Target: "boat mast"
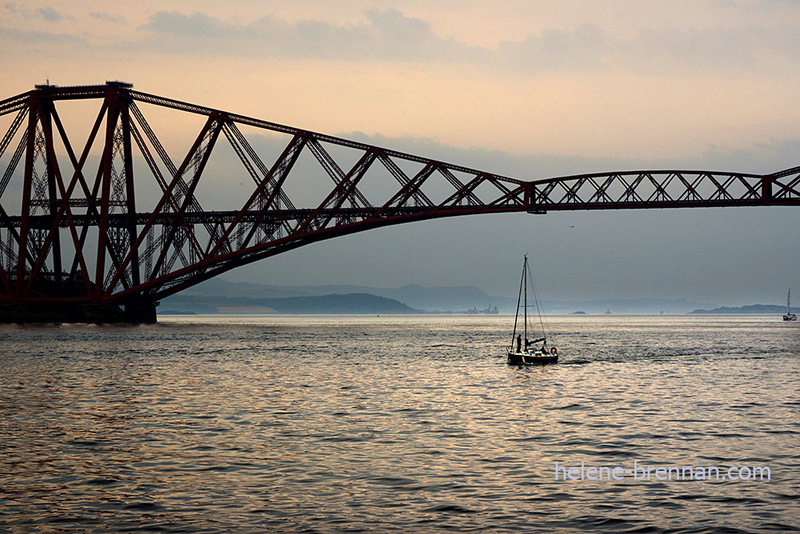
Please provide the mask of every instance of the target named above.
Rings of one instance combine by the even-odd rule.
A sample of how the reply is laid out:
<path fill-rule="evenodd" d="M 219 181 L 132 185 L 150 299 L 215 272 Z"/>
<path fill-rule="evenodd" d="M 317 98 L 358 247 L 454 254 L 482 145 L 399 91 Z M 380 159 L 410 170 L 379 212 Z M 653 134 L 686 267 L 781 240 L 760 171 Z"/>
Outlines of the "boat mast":
<path fill-rule="evenodd" d="M 527 277 L 528 261 L 527 254 L 525 254 L 524 257 L 523 275 L 524 285 L 524 344 L 525 342 L 524 350 L 527 350 L 527 343 L 528 339 L 527 332 L 527 308 L 528 310 L 527 301 Z"/>
<path fill-rule="evenodd" d="M 525 283 L 525 277 L 526 273 L 524 264 L 523 266 L 522 277 L 520 280 L 520 286 L 519 284 L 517 303 L 514 323 L 514 327 L 512 335 L 511 346 L 508 352 L 513 352 L 514 348 L 514 344 L 516 340 L 517 336 L 517 332 L 519 315 L 520 305 L 522 300 L 523 292 L 523 288 Z M 520 345 L 520 351 L 522 350 Z"/>

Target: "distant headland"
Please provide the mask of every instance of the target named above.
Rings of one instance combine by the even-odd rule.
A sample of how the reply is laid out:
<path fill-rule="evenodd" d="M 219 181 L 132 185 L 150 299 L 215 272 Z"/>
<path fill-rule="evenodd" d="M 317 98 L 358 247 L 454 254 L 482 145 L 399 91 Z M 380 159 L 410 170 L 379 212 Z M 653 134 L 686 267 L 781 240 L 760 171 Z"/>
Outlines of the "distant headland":
<path fill-rule="evenodd" d="M 774 305 L 755 304 L 738 307 L 720 307 L 708 310 L 704 309 L 698 309 L 688 313 L 695 314 L 760 314 L 779 315 L 786 312 L 786 306 Z"/>

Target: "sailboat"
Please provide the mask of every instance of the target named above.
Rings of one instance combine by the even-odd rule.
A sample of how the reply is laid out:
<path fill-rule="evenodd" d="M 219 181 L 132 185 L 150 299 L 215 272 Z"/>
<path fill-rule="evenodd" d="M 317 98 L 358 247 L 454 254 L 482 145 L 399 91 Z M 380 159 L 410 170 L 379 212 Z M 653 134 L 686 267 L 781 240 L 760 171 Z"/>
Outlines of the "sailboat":
<path fill-rule="evenodd" d="M 787 295 L 787 313 L 783 316 L 783 320 L 786 321 L 795 321 L 797 320 L 797 316 L 795 314 L 791 313 L 790 304 L 790 296 L 791 292 L 789 288 L 789 291 Z"/>
<path fill-rule="evenodd" d="M 527 253 L 524 257 L 523 268 L 511 344 L 507 352 L 509 365 L 531 365 L 557 363 L 558 359 L 558 351 L 556 347 L 548 348 L 541 308 L 529 270 Z M 530 279 L 541 328 L 541 337 L 529 341 L 529 332 L 534 336 L 534 330 L 529 328 L 528 311 L 528 283 Z M 520 307 L 523 311 L 521 332 L 518 330 L 520 315 Z"/>

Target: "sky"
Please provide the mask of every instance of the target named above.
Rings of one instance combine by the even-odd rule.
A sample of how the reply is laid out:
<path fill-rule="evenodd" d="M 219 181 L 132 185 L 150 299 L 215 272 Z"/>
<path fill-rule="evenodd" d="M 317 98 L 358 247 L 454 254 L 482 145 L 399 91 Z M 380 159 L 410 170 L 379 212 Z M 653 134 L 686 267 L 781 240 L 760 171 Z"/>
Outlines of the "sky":
<path fill-rule="evenodd" d="M 35 84 L 82 85 L 121 79 L 138 90 L 318 132 L 341 136 L 525 180 L 612 170 L 675 168 L 766 173 L 800 164 L 800 45 L 800 3 L 788 0 L 597 1 L 471 0 L 430 2 L 413 0 L 149 1 L 126 3 L 74 0 L 68 3 L 30 0 L 0 3 L 0 100 L 32 89 Z M 353 284 L 392 287 L 413 283 L 429 286 L 473 285 L 495 295 L 514 296 L 523 252 L 532 254 L 537 283 L 545 298 L 585 300 L 595 298 L 681 298 L 724 305 L 783 302 L 790 285 L 800 294 L 800 211 L 796 208 L 725 208 L 672 210 L 576 212 L 461 217 L 379 229 L 322 242 L 226 273 L 225 279 L 283 285 Z M 198 129 L 177 122 L 163 136 L 192 140 Z"/>

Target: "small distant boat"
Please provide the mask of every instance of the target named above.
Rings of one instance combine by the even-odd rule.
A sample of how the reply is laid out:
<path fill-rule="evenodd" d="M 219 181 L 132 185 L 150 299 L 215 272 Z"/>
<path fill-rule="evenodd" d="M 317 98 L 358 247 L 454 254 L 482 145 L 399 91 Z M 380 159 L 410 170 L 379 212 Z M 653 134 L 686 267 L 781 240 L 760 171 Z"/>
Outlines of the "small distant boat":
<path fill-rule="evenodd" d="M 507 352 L 509 365 L 535 365 L 557 363 L 558 359 L 558 351 L 555 346 L 548 348 L 541 308 L 529 271 L 527 254 L 525 255 L 518 299 L 511 345 Z M 541 337 L 532 340 L 528 338 L 529 331 L 534 335 L 534 330 L 529 328 L 528 313 L 528 283 L 531 279 L 531 285 L 541 327 Z M 520 316 L 520 307 L 523 311 L 522 332 L 518 332 L 518 328 Z"/>
<path fill-rule="evenodd" d="M 791 313 L 790 304 L 790 298 L 791 292 L 789 288 L 789 291 L 787 295 L 787 313 L 783 316 L 783 320 L 786 321 L 795 321 L 797 320 L 797 316 L 795 314 Z"/>

